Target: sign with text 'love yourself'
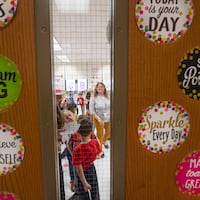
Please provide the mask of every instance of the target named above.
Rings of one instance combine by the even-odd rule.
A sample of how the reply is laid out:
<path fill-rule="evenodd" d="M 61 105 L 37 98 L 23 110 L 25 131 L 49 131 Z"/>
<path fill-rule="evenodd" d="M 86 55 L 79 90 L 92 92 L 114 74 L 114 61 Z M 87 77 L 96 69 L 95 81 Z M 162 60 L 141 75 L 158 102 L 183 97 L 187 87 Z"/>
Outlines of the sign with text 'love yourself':
<path fill-rule="evenodd" d="M 1 0 L 0 3 L 0 29 L 4 28 L 13 18 L 15 15 L 17 7 L 17 0 Z"/>
<path fill-rule="evenodd" d="M 144 145 L 146 149 L 154 153 L 160 153 L 158 154 L 168 153 L 173 150 L 177 149 L 186 139 L 189 133 L 190 124 L 189 115 L 183 107 L 179 105 L 174 102 L 168 101 L 158 102 L 153 104 L 146 108 L 139 120 L 138 133 L 139 139 L 143 146 Z"/>
<path fill-rule="evenodd" d="M 11 127 L 6 124 L 2 123 L 0 123 L 0 176 L 6 175 L 11 173 L 17 169 L 21 164 L 24 158 L 24 148 L 22 139 L 20 135 Z"/>
<path fill-rule="evenodd" d="M 179 85 L 184 94 L 189 97 L 193 99 L 198 100 L 200 99 L 200 48 L 195 48 L 191 50 L 191 51 L 184 55 L 182 60 L 180 63 L 177 74 L 178 78 Z"/>
<path fill-rule="evenodd" d="M 199 196 L 200 194 L 200 151 L 194 151 L 185 157 L 179 164 L 177 168 L 175 177 L 176 181 L 176 184 L 180 191 L 188 195 Z"/>
<path fill-rule="evenodd" d="M 139 30 L 143 32 L 144 36 L 150 40 L 157 43 L 163 44 L 172 42 L 179 38 L 187 31 L 190 26 L 192 22 L 193 16 L 193 4 L 192 0 L 137 0 L 136 8 L 135 13 L 136 11 L 136 19 Z"/>

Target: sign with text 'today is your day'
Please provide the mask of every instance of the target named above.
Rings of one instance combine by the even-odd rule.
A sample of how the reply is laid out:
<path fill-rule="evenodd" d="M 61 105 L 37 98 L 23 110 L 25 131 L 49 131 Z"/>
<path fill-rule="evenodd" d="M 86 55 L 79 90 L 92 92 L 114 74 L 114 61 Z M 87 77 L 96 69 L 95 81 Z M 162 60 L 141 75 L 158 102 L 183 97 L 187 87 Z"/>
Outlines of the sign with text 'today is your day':
<path fill-rule="evenodd" d="M 137 25 L 139 29 L 144 35 L 147 38 L 151 41 L 158 43 L 163 44 L 169 43 L 174 41 L 181 37 L 189 28 L 192 22 L 193 16 L 193 0 L 137 0 L 136 8 L 135 10 L 135 14 Z"/>

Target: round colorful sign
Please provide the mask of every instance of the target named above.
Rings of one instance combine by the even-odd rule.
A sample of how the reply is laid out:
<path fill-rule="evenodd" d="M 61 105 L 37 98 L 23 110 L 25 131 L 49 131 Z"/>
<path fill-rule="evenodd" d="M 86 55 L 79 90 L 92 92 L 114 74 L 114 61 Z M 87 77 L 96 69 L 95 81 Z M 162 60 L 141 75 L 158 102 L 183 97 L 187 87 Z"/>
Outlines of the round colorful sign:
<path fill-rule="evenodd" d="M 184 56 L 179 66 L 177 74 L 178 78 L 179 85 L 184 94 L 193 99 L 199 100 L 200 98 L 200 75 L 199 77 L 200 71 L 200 49 L 198 48 L 194 48 Z"/>
<path fill-rule="evenodd" d="M 154 153 L 158 153 L 160 154 L 167 153 L 178 148 L 186 139 L 188 135 L 190 126 L 189 121 L 189 116 L 183 107 L 173 102 L 167 101 L 158 102 L 149 106 L 144 112 L 140 118 L 138 129 L 138 134 L 140 142 L 144 145 L 146 149 Z"/>
<path fill-rule="evenodd" d="M 16 66 L 12 61 L 5 57 L 1 55 L 0 56 L 0 111 L 1 111 L 5 110 L 13 105 L 17 100 L 19 96 L 21 91 L 22 83 L 20 76 L 20 74 Z"/>
<path fill-rule="evenodd" d="M 16 170 L 16 169 L 22 162 L 24 158 L 24 148 L 22 139 L 20 135 L 11 127 L 3 123 L 0 123 L 0 175 L 6 175 L 11 173 Z"/>
<path fill-rule="evenodd" d="M 175 177 L 177 186 L 182 193 L 189 195 L 195 195 L 200 196 L 200 151 L 194 151 L 185 157 L 179 164 L 177 168 Z"/>
<path fill-rule="evenodd" d="M 191 24 L 193 17 L 193 4 L 192 0 L 137 0 L 136 8 L 135 13 L 136 11 L 136 19 L 137 25 L 140 31 L 142 31 L 145 37 L 154 42 L 163 44 L 172 42 L 179 38 L 187 31 Z"/>
<path fill-rule="evenodd" d="M 0 200 L 20 200 L 19 197 L 18 197 L 15 195 L 11 193 L 5 192 L 0 192 Z"/>
<path fill-rule="evenodd" d="M 15 15 L 17 7 L 17 0 L 3 0 L 2 2 L 1 0 L 0 7 L 0 29 L 4 28 L 13 18 Z"/>

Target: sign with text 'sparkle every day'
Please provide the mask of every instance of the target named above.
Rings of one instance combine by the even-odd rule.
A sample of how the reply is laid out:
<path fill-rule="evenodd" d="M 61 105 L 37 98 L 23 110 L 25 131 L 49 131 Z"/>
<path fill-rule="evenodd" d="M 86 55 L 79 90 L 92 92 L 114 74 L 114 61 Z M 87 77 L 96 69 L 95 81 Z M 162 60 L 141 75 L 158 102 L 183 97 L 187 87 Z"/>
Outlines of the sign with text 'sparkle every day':
<path fill-rule="evenodd" d="M 149 40 L 160 44 L 164 44 L 169 43 L 175 41 L 183 35 L 189 28 L 192 22 L 193 16 L 193 0 L 137 0 L 136 8 L 135 10 L 135 14 L 137 25 L 139 29 L 144 35 Z"/>
<path fill-rule="evenodd" d="M 180 105 L 174 102 L 170 101 L 161 101 L 150 105 L 144 111 L 142 115 L 139 120 L 138 131 L 138 136 L 141 143 L 146 149 L 154 153 L 165 154 L 175 150 L 180 147 L 187 138 L 189 133 L 190 125 L 190 119 L 188 114 L 186 110 Z"/>
<path fill-rule="evenodd" d="M 17 0 L 1 0 L 0 3 L 0 30 L 2 29 L 10 23 L 14 17 L 16 13 L 17 7 Z"/>

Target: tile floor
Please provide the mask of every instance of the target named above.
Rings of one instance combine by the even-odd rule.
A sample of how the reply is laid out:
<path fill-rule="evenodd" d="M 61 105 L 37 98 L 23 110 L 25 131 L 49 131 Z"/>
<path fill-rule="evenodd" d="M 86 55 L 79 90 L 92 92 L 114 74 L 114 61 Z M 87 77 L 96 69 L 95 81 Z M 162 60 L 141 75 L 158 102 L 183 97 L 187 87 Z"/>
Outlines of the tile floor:
<path fill-rule="evenodd" d="M 95 161 L 95 165 L 97 173 L 99 185 L 100 197 L 101 200 L 110 200 L 110 148 L 108 149 L 104 149 L 105 157 L 101 159 L 99 159 Z M 69 173 L 68 162 L 67 158 L 62 159 L 64 177 L 65 187 L 65 192 L 66 200 L 68 200 L 73 194 L 70 189 L 70 182 Z"/>

